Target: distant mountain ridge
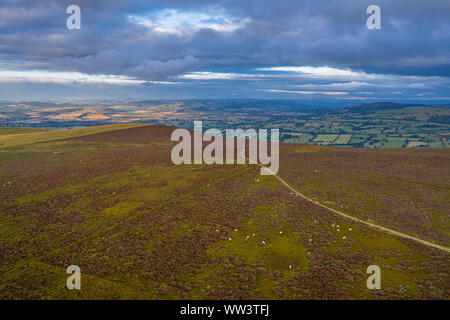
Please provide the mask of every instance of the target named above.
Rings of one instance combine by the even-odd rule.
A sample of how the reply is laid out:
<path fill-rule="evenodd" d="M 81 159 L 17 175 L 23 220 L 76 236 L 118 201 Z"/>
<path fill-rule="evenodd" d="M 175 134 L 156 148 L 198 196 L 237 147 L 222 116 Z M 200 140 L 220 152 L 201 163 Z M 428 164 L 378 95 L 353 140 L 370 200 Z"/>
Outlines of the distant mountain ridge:
<path fill-rule="evenodd" d="M 404 104 L 389 102 L 373 102 L 375 103 L 371 103 L 356 105 L 343 108 L 346 109 L 350 112 L 357 112 L 385 110 L 389 110 L 400 109 L 410 107 L 434 107 L 422 104 Z"/>

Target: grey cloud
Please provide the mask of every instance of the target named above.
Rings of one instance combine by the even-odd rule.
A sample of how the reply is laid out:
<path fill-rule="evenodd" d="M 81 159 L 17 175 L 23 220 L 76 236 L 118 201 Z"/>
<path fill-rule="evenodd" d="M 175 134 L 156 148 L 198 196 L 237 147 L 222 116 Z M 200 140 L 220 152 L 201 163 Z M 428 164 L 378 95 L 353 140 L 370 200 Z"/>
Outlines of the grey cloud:
<path fill-rule="evenodd" d="M 283 66 L 328 66 L 361 70 L 368 73 L 393 74 L 392 78 L 373 80 L 357 79 L 369 84 L 362 89 L 369 91 L 370 87 L 380 93 L 384 86 L 402 87 L 402 75 L 442 76 L 437 80 L 421 77 L 419 81 L 431 81 L 428 85 L 444 95 L 448 92 L 447 81 L 450 74 L 450 2 L 442 0 L 360 0 L 331 0 L 327 1 L 307 0 L 218 0 L 213 2 L 201 0 L 155 0 L 151 1 L 125 0 L 110 1 L 106 0 L 52 0 L 48 1 L 28 0 L 0 0 L 0 66 L 16 68 L 22 60 L 22 69 L 40 69 L 77 71 L 90 74 L 115 74 L 135 77 L 146 80 L 165 80 L 190 71 L 207 71 L 250 72 L 258 67 Z M 209 20 L 219 24 L 221 15 L 231 17 L 233 21 L 246 20 L 245 24 L 233 31 L 223 32 L 207 27 L 183 34 L 164 32 L 129 19 L 130 14 L 152 19 L 163 9 L 175 9 L 182 12 L 211 14 Z M 191 86 L 200 85 L 208 92 L 223 92 L 223 87 L 234 88 L 234 93 L 244 95 L 243 90 L 257 90 L 270 87 L 276 89 L 291 89 L 297 85 L 330 85 L 336 79 L 321 82 L 315 79 L 302 79 L 280 78 L 256 83 L 246 82 L 245 88 L 229 81 L 213 81 L 208 84 L 193 81 Z M 82 7 L 82 30 L 68 31 L 65 26 L 65 8 L 74 2 Z M 382 30 L 367 30 L 365 23 L 367 18 L 366 9 L 369 4 L 379 4 L 382 14 Z M 419 88 L 410 87 L 406 92 L 416 93 Z M 345 83 L 349 79 L 339 79 Z"/>
<path fill-rule="evenodd" d="M 192 56 L 188 55 L 181 59 L 173 59 L 165 61 L 161 61 L 148 59 L 140 59 L 127 54 L 123 52 L 119 52 L 111 50 L 104 50 L 95 55 L 91 55 L 84 57 L 67 57 L 55 59 L 55 65 L 60 69 L 70 71 L 76 71 L 88 74 L 121 74 L 147 80 L 165 80 L 169 78 L 192 70 L 200 66 L 200 60 Z"/>
<path fill-rule="evenodd" d="M 364 70 L 376 70 L 380 72 L 403 72 L 393 66 L 415 66 L 413 69 L 404 68 L 403 73 L 419 74 L 424 72 L 449 75 L 448 62 L 444 60 L 450 56 L 450 34 L 449 30 L 450 2 L 435 0 L 425 2 L 417 0 L 395 2 L 383 0 L 376 1 L 382 9 L 382 30 L 370 31 L 365 27 L 366 14 L 365 10 L 373 1 L 332 0 L 328 1 L 268 0 L 222 0 L 213 2 L 205 1 L 138 1 L 134 0 L 108 1 L 76 1 L 82 8 L 82 30 L 73 33 L 65 29 L 65 6 L 73 2 L 68 0 L 43 2 L 29 1 L 2 1 L 1 8 L 13 13 L 10 19 L 0 12 L 6 34 L 0 29 L 0 55 L 8 59 L 13 55 L 29 59 L 38 58 L 42 60 L 67 57 L 97 55 L 104 51 L 112 50 L 123 56 L 127 53 L 136 56 L 136 51 L 146 51 L 148 55 L 141 55 L 142 65 L 148 59 L 162 62 L 173 59 L 182 59 L 190 54 L 213 67 L 220 67 L 220 60 L 227 66 L 231 60 L 236 61 L 236 68 L 248 65 L 327 65 L 352 67 Z M 151 15 L 165 8 L 170 8 L 188 12 L 223 12 L 235 18 L 249 19 L 244 28 L 226 34 L 209 29 L 200 29 L 191 36 L 176 36 L 172 34 L 162 34 L 128 20 L 128 15 Z M 439 71 L 435 66 L 447 66 Z"/>
<path fill-rule="evenodd" d="M 164 62 L 155 60 L 149 60 L 135 67 L 129 69 L 124 72 L 128 75 L 135 76 L 139 78 L 151 80 L 163 80 L 167 79 L 172 76 L 181 74 L 195 69 L 200 66 L 200 60 L 192 56 L 187 56 L 182 59 L 177 59 L 169 60 Z"/>

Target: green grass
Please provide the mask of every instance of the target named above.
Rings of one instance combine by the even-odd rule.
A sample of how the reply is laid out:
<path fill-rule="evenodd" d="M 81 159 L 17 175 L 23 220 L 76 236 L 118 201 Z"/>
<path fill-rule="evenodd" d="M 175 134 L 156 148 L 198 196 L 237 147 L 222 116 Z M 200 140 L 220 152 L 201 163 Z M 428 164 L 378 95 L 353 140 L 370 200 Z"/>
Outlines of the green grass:
<path fill-rule="evenodd" d="M 349 144 L 356 144 L 365 142 L 370 136 L 369 135 L 355 134 L 354 134 L 350 140 Z"/>
<path fill-rule="evenodd" d="M 101 213 L 108 216 L 122 216 L 127 215 L 127 214 L 140 206 L 140 204 L 136 202 L 127 201 L 123 201 L 111 207 L 104 209 Z"/>
<path fill-rule="evenodd" d="M 144 126 L 144 124 L 113 124 L 115 125 L 110 125 L 90 127 L 79 128 L 75 129 L 61 130 L 50 130 L 26 133 L 22 133 L 8 134 L 0 135 L 0 148 L 9 147 L 15 147 L 41 142 L 76 137 L 105 132 L 135 127 Z"/>
<path fill-rule="evenodd" d="M 351 134 L 341 134 L 343 135 L 339 135 L 338 139 L 333 143 L 337 144 L 347 144 L 350 140 L 352 136 Z"/>
<path fill-rule="evenodd" d="M 228 239 L 217 242 L 215 246 L 207 250 L 207 254 L 212 256 L 224 258 L 233 255 L 240 257 L 246 264 L 257 264 L 262 262 L 269 270 L 275 270 L 288 271 L 292 269 L 298 269 L 303 270 L 308 267 L 308 261 L 306 257 L 306 251 L 296 234 L 291 230 L 286 227 L 270 228 L 269 220 L 276 218 L 278 209 L 277 207 L 257 207 L 255 217 L 247 221 L 241 230 L 233 231 L 228 235 Z"/>
<path fill-rule="evenodd" d="M 314 140 L 314 141 L 319 142 L 330 143 L 334 141 L 338 138 L 338 135 L 334 134 L 318 134 Z"/>
<path fill-rule="evenodd" d="M 370 254 L 376 258 L 371 263 L 379 266 L 381 270 L 381 289 L 392 289 L 398 291 L 401 286 L 406 289 L 405 297 L 412 297 L 417 296 L 420 292 L 420 288 L 415 280 L 420 277 L 419 271 L 422 264 L 427 261 L 427 258 L 418 254 L 412 254 L 407 245 L 393 236 L 376 233 L 370 233 L 361 231 L 358 225 L 347 223 L 340 223 L 340 232 L 334 231 L 337 235 L 337 241 L 328 249 L 336 255 L 342 255 L 342 253 L 337 253 L 336 248 L 349 246 L 350 250 L 345 253 L 351 255 Z M 368 293 L 364 281 L 356 289 L 357 293 L 367 297 Z M 407 265 L 411 271 L 407 272 L 398 270 L 400 264 Z M 362 269 L 362 274 L 367 271 Z M 347 239 L 341 239 L 344 235 Z"/>
<path fill-rule="evenodd" d="M 0 135 L 22 134 L 25 133 L 33 133 L 47 131 L 49 130 L 42 128 L 20 127 L 0 127 Z"/>
<path fill-rule="evenodd" d="M 89 299 L 152 299 L 154 296 L 150 288 L 146 288 L 147 290 L 143 291 L 137 286 L 124 285 L 116 282 L 85 273 L 81 269 L 81 290 L 68 290 L 66 286 L 66 282 L 68 275 L 65 269 L 33 259 L 22 260 L 11 269 L 2 274 L 2 280 L 13 285 L 6 287 L 7 292 L 3 292 L 2 296 L 7 298 L 9 293 L 14 298 L 14 292 L 20 290 L 27 290 L 36 299 L 41 299 L 45 300 L 50 299 Z M 30 282 L 35 284 L 31 287 L 27 286 Z"/>
<path fill-rule="evenodd" d="M 303 146 L 294 148 L 294 152 L 301 154 L 310 153 L 312 153 L 329 151 L 331 150 L 326 148 L 325 147 L 313 145 L 305 145 Z"/>
<path fill-rule="evenodd" d="M 405 143 L 405 141 L 403 140 L 389 140 L 388 142 L 384 144 L 384 147 L 387 148 L 401 148 Z"/>

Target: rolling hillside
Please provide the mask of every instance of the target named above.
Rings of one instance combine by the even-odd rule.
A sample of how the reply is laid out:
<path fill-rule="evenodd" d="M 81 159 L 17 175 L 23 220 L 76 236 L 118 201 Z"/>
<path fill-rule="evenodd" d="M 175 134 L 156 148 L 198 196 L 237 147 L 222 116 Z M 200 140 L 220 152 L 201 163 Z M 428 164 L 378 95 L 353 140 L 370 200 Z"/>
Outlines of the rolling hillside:
<path fill-rule="evenodd" d="M 32 299 L 182 299 L 448 299 L 450 253 L 399 237 L 343 217 L 295 194 L 273 176 L 260 176 L 257 165 L 173 165 L 170 158 L 172 127 L 159 125 L 115 125 L 62 131 L 3 130 L 0 137 L 0 298 Z M 449 195 L 450 148 L 418 149 L 362 149 L 290 144 L 280 145 L 280 176 L 294 188 L 317 202 L 363 220 L 446 247 L 450 245 Z M 66 290 L 66 268 L 70 265 L 79 265 L 82 273 L 82 290 Z M 381 290 L 368 290 L 366 286 L 368 265 L 378 265 L 381 269 Z"/>

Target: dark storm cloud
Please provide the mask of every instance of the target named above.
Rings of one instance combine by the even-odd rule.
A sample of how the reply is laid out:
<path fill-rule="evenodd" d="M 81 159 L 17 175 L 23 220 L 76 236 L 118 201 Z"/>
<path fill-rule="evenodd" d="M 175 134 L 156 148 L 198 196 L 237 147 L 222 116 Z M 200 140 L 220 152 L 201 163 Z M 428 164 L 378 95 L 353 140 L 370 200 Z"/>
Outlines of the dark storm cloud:
<path fill-rule="evenodd" d="M 0 12 L 1 39 L 0 46 L 3 58 L 48 59 L 50 65 L 53 58 L 71 57 L 75 67 L 83 63 L 76 63 L 76 58 L 83 59 L 88 56 L 96 56 L 107 50 L 115 50 L 122 57 L 127 54 L 136 55 L 133 51 L 141 51 L 142 69 L 151 60 L 163 60 L 183 59 L 190 54 L 201 59 L 205 63 L 225 61 L 230 58 L 242 64 L 273 65 L 320 65 L 347 66 L 380 71 L 392 71 L 392 65 L 399 73 L 405 72 L 427 72 L 448 74 L 450 40 L 449 31 L 450 1 L 344 1 L 304 1 L 292 0 L 266 1 L 254 0 L 238 1 L 234 0 L 210 1 L 124 1 L 2 1 Z M 129 15 L 151 16 L 156 12 L 169 8 L 190 12 L 205 12 L 212 15 L 220 10 L 225 15 L 247 20 L 245 24 L 230 34 L 208 29 L 200 29 L 189 35 L 184 36 L 156 33 L 152 27 L 146 27 L 130 20 Z M 82 9 L 82 31 L 72 31 L 65 29 L 65 7 L 74 3 L 79 4 Z M 372 31 L 365 27 L 366 14 L 365 10 L 371 2 L 380 5 L 382 12 L 382 30 Z"/>
<path fill-rule="evenodd" d="M 95 55 L 91 55 L 83 57 L 65 57 L 55 59 L 55 64 L 63 70 L 74 70 L 88 74 L 101 74 L 108 73 L 132 76 L 143 79 L 160 80 L 164 80 L 172 75 L 181 74 L 200 66 L 199 60 L 189 55 L 179 59 L 174 59 L 163 61 L 147 59 L 143 59 L 139 57 L 134 57 L 123 52 L 117 52 L 112 50 L 100 51 Z"/>

